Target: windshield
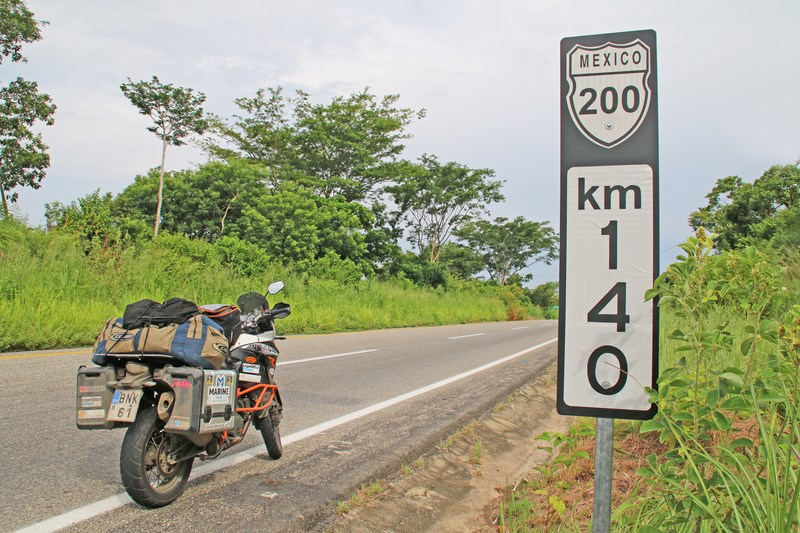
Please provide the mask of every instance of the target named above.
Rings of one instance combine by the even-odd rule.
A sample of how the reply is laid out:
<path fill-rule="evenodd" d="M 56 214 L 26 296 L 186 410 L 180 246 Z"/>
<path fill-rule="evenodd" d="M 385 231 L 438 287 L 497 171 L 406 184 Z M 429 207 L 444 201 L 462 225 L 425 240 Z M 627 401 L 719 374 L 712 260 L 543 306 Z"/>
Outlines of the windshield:
<path fill-rule="evenodd" d="M 264 310 L 268 308 L 267 300 L 264 295 L 254 292 L 250 292 L 240 296 L 237 301 L 237 304 L 242 314 L 247 314 L 257 309 Z"/>

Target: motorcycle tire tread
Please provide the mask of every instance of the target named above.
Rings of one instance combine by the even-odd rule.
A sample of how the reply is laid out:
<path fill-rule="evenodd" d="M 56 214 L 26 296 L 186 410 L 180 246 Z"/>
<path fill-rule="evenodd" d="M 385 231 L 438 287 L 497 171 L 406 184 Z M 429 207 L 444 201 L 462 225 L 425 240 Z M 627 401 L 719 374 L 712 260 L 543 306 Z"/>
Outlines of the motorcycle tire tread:
<path fill-rule="evenodd" d="M 180 470 L 174 475 L 178 477 L 175 487 L 163 492 L 155 491 L 146 478 L 146 469 L 143 463 L 146 455 L 146 447 L 152 434 L 158 430 L 159 421 L 154 407 L 142 410 L 137 416 L 133 424 L 128 429 L 125 435 L 120 452 L 120 469 L 122 481 L 129 496 L 136 502 L 146 507 L 153 508 L 161 507 L 170 504 L 182 494 L 188 482 L 194 459 L 189 459 L 177 466 Z"/>

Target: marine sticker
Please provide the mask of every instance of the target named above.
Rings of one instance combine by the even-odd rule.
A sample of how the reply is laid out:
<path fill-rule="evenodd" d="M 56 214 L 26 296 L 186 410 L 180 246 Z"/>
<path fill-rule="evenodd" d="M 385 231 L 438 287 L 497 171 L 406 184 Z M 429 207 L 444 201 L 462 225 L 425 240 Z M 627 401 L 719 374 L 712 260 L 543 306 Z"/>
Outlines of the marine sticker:
<path fill-rule="evenodd" d="M 232 380 L 231 376 L 227 375 L 217 375 L 215 380 L 213 380 L 212 385 L 207 388 L 207 405 L 213 405 L 226 404 L 230 403 L 231 388 Z M 207 379 L 207 382 L 212 380 Z"/>

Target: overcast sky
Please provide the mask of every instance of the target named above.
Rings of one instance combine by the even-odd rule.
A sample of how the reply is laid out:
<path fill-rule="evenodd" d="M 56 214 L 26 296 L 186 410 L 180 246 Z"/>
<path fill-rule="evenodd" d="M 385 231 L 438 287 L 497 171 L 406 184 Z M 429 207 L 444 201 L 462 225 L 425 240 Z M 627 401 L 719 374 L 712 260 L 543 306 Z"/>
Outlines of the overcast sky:
<path fill-rule="evenodd" d="M 800 37 L 800 2 L 796 0 L 659 1 L 421 0 L 407 1 L 327 0 L 294 2 L 194 0 L 111 2 L 67 0 L 27 0 L 37 18 L 49 21 L 41 41 L 23 47 L 28 64 L 0 64 L 0 82 L 6 84 L 17 75 L 36 82 L 57 104 L 56 124 L 44 131 L 53 161 L 40 191 L 20 190 L 19 209 L 33 226 L 43 224 L 44 203 L 60 200 L 67 203 L 93 191 L 120 193 L 135 177 L 160 163 L 160 142 L 145 129 L 151 123 L 124 98 L 118 86 L 129 77 L 135 81 L 158 76 L 163 81 L 206 93 L 206 110 L 226 117 L 235 112 L 234 98 L 253 96 L 258 88 L 279 86 L 307 91 L 319 103 L 369 87 L 375 95 L 401 94 L 400 106 L 427 109 L 427 117 L 413 125 L 405 156 L 411 160 L 426 152 L 476 168 L 492 168 L 504 182 L 505 202 L 491 207 L 491 215 L 550 222 L 559 229 L 559 43 L 563 37 L 644 29 L 656 30 L 658 41 L 662 265 L 670 262 L 677 252 L 675 246 L 688 236 L 687 214 L 701 206 L 717 179 L 733 174 L 751 182 L 773 164 L 790 164 L 800 159 Z M 168 150 L 167 170 L 192 169 L 206 160 L 200 151 L 188 145 Z M 556 267 L 535 266 L 535 283 L 556 279 Z"/>

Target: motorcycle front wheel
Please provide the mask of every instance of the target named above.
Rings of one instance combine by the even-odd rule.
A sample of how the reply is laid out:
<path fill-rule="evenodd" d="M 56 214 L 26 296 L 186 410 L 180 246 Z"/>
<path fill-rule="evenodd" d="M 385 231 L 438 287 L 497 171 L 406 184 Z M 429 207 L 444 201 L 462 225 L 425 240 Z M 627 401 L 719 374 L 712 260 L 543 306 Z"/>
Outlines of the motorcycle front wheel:
<path fill-rule="evenodd" d="M 279 427 L 273 424 L 272 416 L 268 415 L 259 420 L 259 429 L 260 431 L 270 458 L 277 461 L 282 455 L 282 445 Z"/>
<path fill-rule="evenodd" d="M 184 437 L 164 432 L 164 423 L 158 419 L 155 409 L 151 408 L 141 411 L 132 425 L 128 428 L 123 441 L 120 454 L 120 467 L 122 482 L 127 492 L 134 501 L 144 506 L 152 508 L 160 507 L 170 504 L 181 495 L 185 488 L 192 468 L 193 457 L 176 463 L 173 459 L 184 443 Z"/>

